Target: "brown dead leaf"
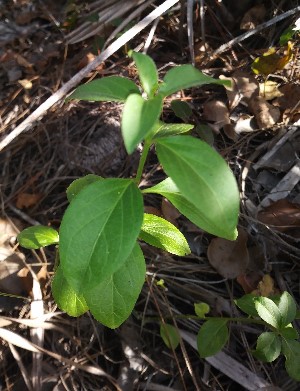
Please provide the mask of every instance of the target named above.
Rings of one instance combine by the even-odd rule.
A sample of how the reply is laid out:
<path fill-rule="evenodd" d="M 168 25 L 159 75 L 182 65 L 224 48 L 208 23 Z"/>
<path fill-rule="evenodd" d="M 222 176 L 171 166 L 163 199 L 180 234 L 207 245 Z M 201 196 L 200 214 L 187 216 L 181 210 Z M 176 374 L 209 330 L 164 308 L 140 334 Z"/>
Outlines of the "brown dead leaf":
<path fill-rule="evenodd" d="M 161 212 L 158 208 L 151 206 L 144 206 L 144 212 L 150 214 L 156 215 L 156 216 L 160 217 L 162 216 Z"/>
<path fill-rule="evenodd" d="M 226 86 L 225 87 L 229 103 L 230 110 L 234 109 L 242 100 L 247 101 L 254 96 L 258 96 L 259 92 L 259 85 L 257 81 L 253 75 L 239 70 L 233 73 L 231 77 L 226 77 L 221 74 L 220 79 L 224 80 L 228 80 L 232 82 L 230 87 Z"/>
<path fill-rule="evenodd" d="M 217 132 L 226 125 L 232 124 L 231 123 L 229 116 L 229 111 L 227 107 L 224 102 L 217 100 L 211 100 L 213 101 L 206 102 L 203 107 L 203 115 L 206 120 L 214 123 L 209 125 Z"/>
<path fill-rule="evenodd" d="M 249 261 L 249 256 L 247 247 L 247 243 L 248 235 L 243 229 L 239 228 L 238 233 L 239 231 L 238 237 L 236 241 L 231 241 L 221 238 L 216 238 L 211 241 L 208 247 L 207 255 L 210 263 L 217 271 L 221 275 L 225 278 L 233 279 L 245 272 Z"/>
<path fill-rule="evenodd" d="M 280 118 L 280 110 L 269 103 L 261 96 L 257 96 L 252 98 L 249 102 L 249 109 L 254 115 L 258 125 L 260 129 L 272 127 L 273 125 L 277 123 Z"/>
<path fill-rule="evenodd" d="M 161 207 L 164 218 L 171 223 L 176 226 L 178 226 L 177 220 L 181 215 L 181 213 L 165 198 L 162 199 Z"/>
<path fill-rule="evenodd" d="M 266 274 L 267 275 L 264 275 L 262 279 L 258 284 L 257 289 L 256 289 L 252 292 L 250 292 L 256 296 L 262 296 L 267 297 L 275 295 L 279 293 L 279 290 L 275 288 L 275 284 L 273 279 L 270 275 Z"/>
<path fill-rule="evenodd" d="M 258 220 L 265 224 L 276 228 L 279 232 L 284 232 L 291 228 L 300 227 L 300 204 L 293 203 L 285 199 L 282 199 L 274 203 L 269 206 L 262 211 L 258 213 Z"/>
<path fill-rule="evenodd" d="M 11 294 L 20 295 L 26 290 L 22 280 L 18 275 L 18 272 L 23 268 L 24 264 L 25 256 L 21 253 L 14 253 L 11 248 L 7 247 L 2 247 L 0 250 L 0 291 Z"/>
<path fill-rule="evenodd" d="M 291 110 L 298 106 L 299 105 L 300 99 L 300 85 L 298 85 L 294 83 L 289 83 L 280 87 L 279 90 L 282 95 L 275 100 L 277 101 L 274 101 L 274 105 L 278 106 L 283 110 L 289 109 Z"/>
<path fill-rule="evenodd" d="M 260 272 L 255 271 L 251 271 L 237 276 L 237 281 L 241 286 L 246 294 L 250 294 L 252 292 L 257 288 L 258 284 L 262 277 L 262 273 Z"/>
<path fill-rule="evenodd" d="M 43 196 L 43 194 L 39 193 L 32 194 L 28 193 L 20 193 L 17 198 L 16 205 L 17 208 L 21 209 L 30 207 L 35 205 Z"/>
<path fill-rule="evenodd" d="M 29 90 L 27 89 L 31 89 L 33 85 L 31 81 L 27 79 L 20 79 L 22 80 L 18 80 L 18 82 L 23 88 Z"/>
<path fill-rule="evenodd" d="M 264 21 L 266 14 L 266 8 L 264 4 L 260 4 L 253 7 L 248 11 L 244 15 L 240 24 L 240 29 L 243 30 L 252 30 L 254 29 L 260 24 Z"/>

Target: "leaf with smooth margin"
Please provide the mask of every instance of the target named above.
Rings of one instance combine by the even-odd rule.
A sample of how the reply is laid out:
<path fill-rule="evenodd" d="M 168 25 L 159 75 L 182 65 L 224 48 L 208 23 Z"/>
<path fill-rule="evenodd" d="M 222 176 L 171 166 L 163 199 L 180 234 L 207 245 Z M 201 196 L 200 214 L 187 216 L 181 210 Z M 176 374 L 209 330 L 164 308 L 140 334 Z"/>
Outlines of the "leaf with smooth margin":
<path fill-rule="evenodd" d="M 293 328 L 291 324 L 287 326 L 286 327 L 281 329 L 280 332 L 281 336 L 286 339 L 290 340 L 294 340 L 299 338 L 299 335 L 296 329 Z"/>
<path fill-rule="evenodd" d="M 228 340 L 229 336 L 227 324 L 227 319 L 210 319 L 204 323 L 202 327 L 201 327 L 197 336 L 197 344 L 199 355 L 203 358 L 215 355 L 218 352 L 222 349 Z"/>
<path fill-rule="evenodd" d="M 211 77 L 204 74 L 190 64 L 186 64 L 184 65 L 178 66 L 171 69 L 167 72 L 163 80 L 163 84 L 160 86 L 159 90 L 165 97 L 183 89 L 199 86 L 206 84 L 216 84 L 225 85 L 230 87 L 231 83 L 228 81 L 215 79 Z"/>
<path fill-rule="evenodd" d="M 282 351 L 286 359 L 285 364 L 286 369 L 289 376 L 297 381 L 300 381 L 300 343 L 296 341 L 292 340 L 288 340 L 282 339 Z"/>
<path fill-rule="evenodd" d="M 52 281 L 52 286 L 51 284 L 53 298 L 58 306 L 61 310 L 66 312 L 69 316 L 77 317 L 83 314 L 88 311 L 88 307 L 84 298 L 82 295 L 78 295 L 74 290 L 68 283 L 63 274 L 62 268 L 59 266 L 56 271 Z"/>
<path fill-rule="evenodd" d="M 151 245 L 169 252 L 170 253 L 180 256 L 185 256 L 191 252 L 188 244 L 183 234 L 172 224 L 166 220 L 162 218 L 152 214 L 148 214 L 144 213 L 144 218 L 139 237 L 142 240 Z"/>
<path fill-rule="evenodd" d="M 171 108 L 177 117 L 182 119 L 184 121 L 188 121 L 192 114 L 192 110 L 190 106 L 187 102 L 180 100 L 174 99 L 176 100 L 172 100 L 171 104 Z"/>
<path fill-rule="evenodd" d="M 76 88 L 74 92 L 66 99 L 67 101 L 75 99 L 89 101 L 119 101 L 124 102 L 130 94 L 138 94 L 140 93 L 137 85 L 132 81 L 130 79 L 118 76 L 109 76 L 94 80 L 85 84 L 83 84 Z"/>
<path fill-rule="evenodd" d="M 152 140 L 154 140 L 158 138 L 172 136 L 181 134 L 189 132 L 190 130 L 194 128 L 194 125 L 189 124 L 165 123 L 161 121 L 158 121 L 154 126 L 151 131 L 151 136 Z"/>
<path fill-rule="evenodd" d="M 197 209 L 197 207 L 186 199 L 180 192 L 178 188 L 170 177 L 152 187 L 141 190 L 145 194 L 150 193 L 159 194 L 166 198 L 178 209 L 180 213 L 186 217 L 193 223 L 202 229 L 206 230 L 208 232 L 213 232 L 215 226 L 210 223 L 203 214 L 203 212 Z"/>
<path fill-rule="evenodd" d="M 92 288 L 96 286 L 102 281 L 110 276 L 122 266 L 132 251 L 139 234 L 143 219 L 143 199 L 140 191 L 132 180 L 126 179 L 106 179 L 89 185 L 80 192 L 69 205 L 63 217 L 60 229 L 60 260 L 64 275 L 71 286 L 80 294 L 82 289 L 88 286 Z M 130 223 L 130 229 L 127 228 Z"/>
<path fill-rule="evenodd" d="M 28 249 L 39 249 L 39 248 L 59 243 L 59 236 L 58 232 L 54 229 L 46 226 L 39 225 L 35 226 L 29 227 L 25 229 L 18 234 L 17 239 L 21 246 Z"/>
<path fill-rule="evenodd" d="M 210 309 L 210 307 L 207 303 L 201 302 L 199 303 L 194 303 L 194 308 L 196 315 L 200 318 L 205 318 L 206 314 L 209 313 Z"/>
<path fill-rule="evenodd" d="M 84 288 L 84 296 L 92 314 L 99 322 L 112 329 L 120 326 L 129 316 L 132 311 L 140 293 L 145 280 L 146 268 L 144 257 L 139 245 L 136 243 L 132 252 L 118 271 L 91 289 L 88 286 Z"/>
<path fill-rule="evenodd" d="M 293 298 L 289 293 L 285 291 L 280 297 L 278 305 L 279 311 L 281 315 L 281 322 L 280 327 L 283 328 L 289 324 L 294 320 L 296 316 L 296 312 L 297 308 L 296 309 L 296 304 Z"/>
<path fill-rule="evenodd" d="M 139 143 L 144 139 L 145 139 L 150 132 L 157 121 L 161 113 L 163 100 L 161 95 L 157 95 L 153 98 L 146 100 L 141 96 L 137 94 L 130 94 L 125 103 L 122 116 L 121 127 L 124 143 L 127 151 L 130 155 Z"/>
<path fill-rule="evenodd" d="M 165 172 L 170 176 L 183 196 L 194 205 L 201 215 L 202 221 L 200 227 L 210 233 L 217 236 L 230 240 L 235 240 L 237 236 L 237 227 L 239 208 L 239 192 L 235 177 L 227 165 L 224 159 L 206 143 L 191 136 L 184 135 L 158 139 L 156 141 L 156 149 L 159 160 L 163 167 Z"/>
<path fill-rule="evenodd" d="M 255 305 L 255 299 L 258 297 L 252 294 L 246 294 L 240 298 L 236 300 L 235 299 L 235 304 L 244 312 L 249 315 L 253 317 L 257 317 L 258 315 Z"/>
<path fill-rule="evenodd" d="M 72 182 L 68 187 L 66 191 L 68 201 L 71 202 L 76 195 L 84 188 L 92 183 L 104 179 L 100 176 L 98 176 L 93 174 L 89 174 L 85 176 L 77 179 Z"/>
<path fill-rule="evenodd" d="M 260 360 L 266 362 L 272 362 L 276 359 L 277 359 L 280 354 L 281 350 L 281 340 L 279 336 L 272 332 L 264 332 L 258 337 L 257 342 L 256 349 L 257 350 L 253 351 L 253 355 Z"/>
<path fill-rule="evenodd" d="M 260 296 L 260 297 L 255 298 L 255 307 L 259 316 L 262 319 L 269 324 L 277 329 L 279 329 L 282 321 L 282 317 L 278 307 L 272 300 L 266 297 L 264 297 Z"/>
<path fill-rule="evenodd" d="M 170 349 L 172 348 L 174 350 L 176 349 L 180 342 L 180 336 L 178 331 L 173 325 L 165 323 L 166 324 L 161 323 L 160 326 L 160 335 L 164 342 L 166 346 Z"/>
<path fill-rule="evenodd" d="M 156 66 L 154 62 L 150 56 L 140 53 L 136 52 L 127 53 L 134 59 L 138 72 L 140 81 L 143 88 L 146 93 L 147 93 L 148 97 L 152 97 L 158 88 L 158 74 Z"/>

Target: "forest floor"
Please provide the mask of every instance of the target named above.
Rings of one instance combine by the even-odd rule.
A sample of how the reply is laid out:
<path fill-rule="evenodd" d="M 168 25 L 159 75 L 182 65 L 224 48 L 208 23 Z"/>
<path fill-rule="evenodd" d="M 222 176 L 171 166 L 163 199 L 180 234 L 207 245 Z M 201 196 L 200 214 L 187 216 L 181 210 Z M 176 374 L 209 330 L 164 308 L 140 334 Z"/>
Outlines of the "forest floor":
<path fill-rule="evenodd" d="M 165 100 L 163 116 L 164 122 L 183 122 L 171 109 L 171 100 L 182 99 L 190 105 L 191 112 L 186 120 L 195 126 L 192 134 L 208 142 L 226 159 L 238 181 L 241 202 L 238 241 L 232 242 L 213 237 L 191 223 L 166 201 L 152 195 L 145 198 L 146 211 L 162 216 L 177 226 L 188 240 L 192 254 L 181 258 L 141 243 L 147 263 L 147 273 L 144 286 L 131 317 L 117 330 L 106 329 L 88 313 L 78 318 L 72 318 L 60 311 L 51 296 L 51 282 L 55 260 L 55 246 L 33 251 L 22 249 L 15 240 L 18 232 L 31 225 L 41 224 L 58 229 L 67 205 L 66 189 L 73 180 L 90 173 L 107 177 L 134 178 L 142 146 L 130 156 L 126 154 L 120 132 L 121 103 L 65 102 L 63 98 L 48 107 L 40 118 L 10 141 L 9 136 L 17 126 L 102 52 L 103 45 L 124 19 L 127 30 L 164 1 L 131 1 L 134 6 L 130 11 L 118 14 L 130 1 L 83 2 L 75 0 L 64 2 L 26 0 L 0 2 L 0 127 L 1 216 L 0 225 L 0 391 L 17 390 L 133 390 L 177 391 L 182 390 L 233 390 L 298 391 L 300 384 L 288 376 L 283 355 L 272 363 L 263 363 L 252 356 L 258 335 L 264 330 L 259 325 L 231 324 L 229 341 L 219 355 L 202 360 L 197 352 L 196 337 L 202 321 L 182 316 L 194 314 L 194 303 L 209 303 L 211 316 L 244 316 L 233 301 L 250 292 L 269 297 L 287 290 L 300 304 L 300 229 L 300 164 L 300 99 L 298 34 L 290 35 L 291 44 L 282 41 L 284 31 L 294 25 L 300 14 L 299 1 L 248 0 L 234 4 L 229 1 L 199 1 L 186 13 L 186 0 L 177 4 L 85 76 L 82 82 L 105 75 L 122 75 L 138 81 L 134 64 L 127 54 L 128 49 L 146 50 L 156 63 L 161 79 L 170 66 L 194 62 L 198 69 L 210 76 L 231 79 L 232 89 L 211 84 L 183 91 Z M 145 167 L 142 185 L 151 186 L 165 178 L 152 149 Z M 167 349 L 160 335 L 160 322 L 170 323 L 179 330 L 182 340 L 176 350 Z M 116 18 L 98 28 L 97 13 L 115 3 Z M 268 51 L 270 47 L 276 48 L 275 56 L 251 69 L 254 60 Z M 297 320 L 294 325 L 299 330 L 300 324 Z M 142 6 L 135 16 L 133 11 Z"/>

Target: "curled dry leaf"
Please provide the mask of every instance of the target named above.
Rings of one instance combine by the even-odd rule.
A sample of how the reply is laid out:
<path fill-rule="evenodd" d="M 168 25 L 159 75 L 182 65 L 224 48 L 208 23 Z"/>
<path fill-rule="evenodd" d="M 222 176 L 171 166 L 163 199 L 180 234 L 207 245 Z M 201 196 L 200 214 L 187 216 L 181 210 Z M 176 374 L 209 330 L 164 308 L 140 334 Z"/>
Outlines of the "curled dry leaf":
<path fill-rule="evenodd" d="M 249 109 L 254 115 L 258 125 L 260 129 L 272 127 L 273 125 L 277 123 L 280 117 L 280 110 L 269 103 L 261 96 L 257 96 L 252 98 L 249 102 Z"/>
<path fill-rule="evenodd" d="M 241 274 L 244 273 L 246 269 L 249 262 L 249 256 L 247 247 L 247 243 L 248 235 L 243 229 L 239 228 L 238 233 L 238 237 L 236 241 L 229 241 L 225 239 L 221 238 L 216 238 L 211 241 L 208 247 L 207 255 L 210 263 L 217 271 L 221 275 L 225 278 L 235 278 Z"/>
<path fill-rule="evenodd" d="M 282 199 L 272 204 L 257 214 L 258 220 L 277 229 L 279 232 L 284 232 L 291 228 L 300 227 L 300 204 L 293 203 L 285 199 Z"/>
<path fill-rule="evenodd" d="M 279 293 L 279 291 L 275 286 L 273 278 L 269 275 L 268 274 L 264 275 L 262 279 L 258 284 L 257 289 L 251 293 L 257 296 L 262 296 L 267 297 L 275 295 Z"/>
<path fill-rule="evenodd" d="M 261 83 L 259 84 L 259 88 L 260 96 L 261 96 L 267 100 L 272 100 L 283 95 L 283 94 L 279 89 L 279 84 L 273 81 L 269 80 L 268 80 L 263 83 Z"/>
<path fill-rule="evenodd" d="M 17 208 L 21 209 L 30 207 L 35 205 L 43 196 L 43 194 L 39 193 L 29 194 L 31 193 L 20 193 L 17 198 L 16 205 Z"/>
<path fill-rule="evenodd" d="M 290 110 L 294 109 L 299 105 L 300 99 L 300 85 L 298 85 L 294 83 L 289 83 L 284 85 L 279 88 L 279 92 L 281 93 L 281 96 L 276 99 L 273 104 L 280 107 L 283 110 L 290 109 Z"/>
<path fill-rule="evenodd" d="M 206 102 L 203 107 L 203 115 L 206 120 L 214 123 L 210 125 L 217 133 L 218 131 L 226 125 L 230 125 L 231 123 L 229 116 L 229 111 L 225 103 L 219 100 L 211 100 L 213 101 Z"/>
<path fill-rule="evenodd" d="M 250 294 L 252 292 L 257 288 L 258 284 L 262 277 L 262 272 L 251 271 L 250 272 L 244 273 L 240 275 L 237 277 L 237 281 L 241 286 L 246 294 Z"/>
<path fill-rule="evenodd" d="M 221 74 L 220 79 L 225 80 L 231 81 L 231 87 L 225 86 L 225 87 L 229 103 L 230 110 L 234 109 L 242 100 L 246 102 L 254 96 L 258 96 L 259 92 L 259 85 L 257 81 L 253 75 L 239 70 L 233 73 L 231 77 L 226 77 Z"/>
<path fill-rule="evenodd" d="M 181 215 L 181 213 L 165 198 L 162 199 L 161 207 L 164 218 L 171 223 L 177 227 L 178 225 L 177 220 Z"/>
<path fill-rule="evenodd" d="M 254 29 L 260 24 L 264 21 L 266 14 L 266 8 L 264 4 L 259 4 L 253 7 L 245 13 L 240 24 L 240 29 L 243 30 L 252 30 Z"/>

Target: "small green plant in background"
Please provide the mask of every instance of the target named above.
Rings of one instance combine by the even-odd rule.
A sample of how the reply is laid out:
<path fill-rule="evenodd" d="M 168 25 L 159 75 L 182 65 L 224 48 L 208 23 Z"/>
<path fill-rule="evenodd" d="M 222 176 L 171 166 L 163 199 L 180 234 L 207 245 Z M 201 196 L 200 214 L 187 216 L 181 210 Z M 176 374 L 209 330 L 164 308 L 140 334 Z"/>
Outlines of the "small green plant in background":
<path fill-rule="evenodd" d="M 19 234 L 18 239 L 22 246 L 31 249 L 53 244 L 58 245 L 59 261 L 52 283 L 53 297 L 60 308 L 72 316 L 78 316 L 89 310 L 98 321 L 111 328 L 116 328 L 130 316 L 144 283 L 146 270 L 145 260 L 138 241 L 140 240 L 176 255 L 183 256 L 191 252 L 186 239 L 176 227 L 164 219 L 144 212 L 143 196 L 150 193 L 164 196 L 185 216 L 196 225 L 210 233 L 231 240 L 236 240 L 239 205 L 239 192 L 235 178 L 224 159 L 208 144 L 187 134 L 194 126 L 189 124 L 167 124 L 160 120 L 165 98 L 182 89 L 213 83 L 222 85 L 227 83 L 205 75 L 191 65 L 184 65 L 173 68 L 167 72 L 161 83 L 158 78 L 157 68 L 149 56 L 132 52 L 143 91 L 131 80 L 117 76 L 105 77 L 78 87 L 68 99 L 77 99 L 93 101 L 111 101 L 124 102 L 121 124 L 121 131 L 127 152 L 131 154 L 139 143 L 143 142 L 143 149 L 135 178 L 126 179 L 114 178 L 105 179 L 95 175 L 88 175 L 73 182 L 67 190 L 67 197 L 70 203 L 63 217 L 59 233 L 51 228 L 39 226 L 27 228 Z M 139 187 L 148 153 L 153 144 L 156 149 L 157 157 L 167 175 L 166 179 L 154 186 L 141 190 Z"/>
<path fill-rule="evenodd" d="M 205 303 L 195 303 L 195 312 L 198 319 L 203 319 L 204 323 L 201 327 L 197 336 L 197 345 L 199 354 L 203 358 L 215 355 L 225 346 L 229 339 L 228 323 L 232 322 L 254 324 L 260 325 L 264 327 L 268 330 L 261 333 L 257 340 L 256 349 L 251 352 L 256 358 L 264 362 L 272 362 L 278 358 L 281 353 L 285 356 L 285 367 L 290 377 L 300 382 L 300 345 L 298 333 L 291 323 L 299 317 L 294 299 L 288 292 L 283 292 L 280 296 L 276 296 L 272 298 L 262 297 L 257 297 L 251 294 L 246 295 L 235 301 L 235 303 L 242 311 L 248 315 L 248 318 L 206 317 L 210 310 L 209 306 Z M 167 346 L 176 349 L 179 343 L 180 339 L 177 329 L 173 326 L 165 323 L 161 328 L 161 336 Z"/>

